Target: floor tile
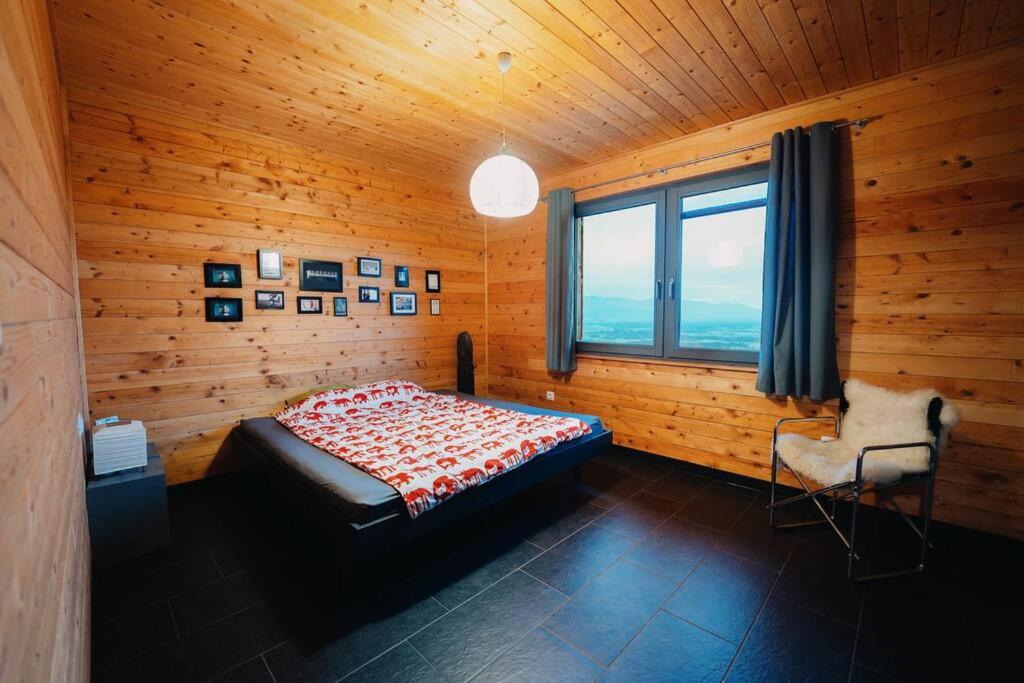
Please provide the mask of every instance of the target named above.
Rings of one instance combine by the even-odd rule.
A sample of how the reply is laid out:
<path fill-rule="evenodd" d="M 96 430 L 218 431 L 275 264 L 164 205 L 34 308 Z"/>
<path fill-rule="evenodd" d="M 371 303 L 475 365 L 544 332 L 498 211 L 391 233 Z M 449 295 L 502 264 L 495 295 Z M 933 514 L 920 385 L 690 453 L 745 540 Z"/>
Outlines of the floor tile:
<path fill-rule="evenodd" d="M 740 518 L 750 505 L 754 496 L 751 492 L 739 488 L 715 482 L 703 489 L 678 512 L 676 516 L 722 531 L 728 530 Z"/>
<path fill-rule="evenodd" d="M 444 683 L 445 679 L 407 642 L 404 642 L 343 679 L 348 683 L 405 683 L 414 681 L 418 683 Z"/>
<path fill-rule="evenodd" d="M 631 683 L 642 681 L 653 683 L 680 683 L 721 680 L 736 650 L 736 646 L 660 610 L 611 667 L 603 680 Z"/>
<path fill-rule="evenodd" d="M 481 544 L 464 548 L 434 564 L 417 577 L 417 582 L 445 607 L 452 609 L 501 579 L 537 556 L 542 550 L 529 542 L 505 535 L 501 535 Z"/>
<path fill-rule="evenodd" d="M 728 675 L 728 681 L 776 680 L 801 681 L 846 681 L 850 671 L 855 635 L 854 628 L 810 611 L 795 604 L 776 597 L 770 597 L 755 622 L 750 633 L 744 642 Z"/>
<path fill-rule="evenodd" d="M 602 507 L 610 509 L 651 483 L 647 480 L 597 465 L 584 464 L 581 469 L 581 480 L 576 486 L 578 490 L 594 498 L 594 503 Z"/>
<path fill-rule="evenodd" d="M 166 602 L 160 602 L 103 623 L 95 625 L 93 631 L 93 655 L 100 667 L 105 667 L 131 658 L 177 637 L 173 618 Z"/>
<path fill-rule="evenodd" d="M 474 683 L 492 682 L 513 683 L 562 683 L 594 681 L 603 673 L 603 669 L 570 646 L 543 628 L 537 628 L 491 664 L 474 679 Z"/>
<path fill-rule="evenodd" d="M 892 683 L 897 680 L 856 663 L 852 667 L 849 683 Z"/>
<path fill-rule="evenodd" d="M 665 605 L 666 610 L 734 643 L 740 643 L 757 613 L 777 576 L 776 572 L 763 567 L 723 553 L 711 552 L 675 593 Z"/>
<path fill-rule="evenodd" d="M 210 683 L 275 683 L 275 682 L 266 665 L 261 657 L 257 657 L 213 679 Z"/>
<path fill-rule="evenodd" d="M 121 582 L 107 584 L 94 595 L 93 608 L 93 618 L 99 621 L 111 618 L 149 604 L 172 597 L 185 591 L 205 584 L 221 578 L 221 574 L 212 556 L 208 553 L 202 553 Z"/>
<path fill-rule="evenodd" d="M 653 529 L 679 509 L 680 503 L 645 492 L 640 492 L 627 499 L 598 519 L 595 523 L 631 538 L 639 538 Z"/>
<path fill-rule="evenodd" d="M 606 513 L 606 509 L 587 502 L 567 508 L 557 509 L 542 515 L 538 515 L 529 520 L 530 525 L 523 527 L 523 535 L 525 539 L 543 549 L 550 548 Z"/>
<path fill-rule="evenodd" d="M 651 493 L 674 500 L 682 504 L 688 503 L 710 483 L 710 479 L 680 470 L 672 470 L 656 481 L 648 485 L 645 490 Z"/>
<path fill-rule="evenodd" d="M 658 463 L 645 459 L 639 458 L 633 458 L 632 461 L 620 469 L 621 472 L 650 481 L 656 481 L 673 469 L 666 464 Z"/>
<path fill-rule="evenodd" d="M 777 530 L 770 526 L 768 512 L 765 508 L 769 500 L 767 496 L 759 496 L 717 545 L 718 549 L 750 561 L 758 563 L 776 570 L 781 569 L 800 534 L 795 530 Z"/>
<path fill-rule="evenodd" d="M 925 574 L 873 583 L 866 588 L 856 655 L 856 662 L 892 677 L 907 680 L 965 680 L 971 677 L 970 645 L 960 606 L 959 593 L 934 576 Z"/>
<path fill-rule="evenodd" d="M 517 571 L 414 636 L 410 642 L 442 675 L 454 681 L 465 681 L 481 670 L 514 644 L 516 639 L 533 628 L 564 603 L 566 597 L 522 572 Z"/>
<path fill-rule="evenodd" d="M 568 603 L 545 622 L 545 627 L 595 660 L 605 666 L 611 663 L 673 591 L 675 584 L 636 566 L 620 560 L 586 586 Z"/>
<path fill-rule="evenodd" d="M 808 608 L 852 625 L 858 622 L 863 594 L 863 585 L 847 578 L 847 553 L 801 540 L 795 546 L 772 593 Z"/>
<path fill-rule="evenodd" d="M 365 664 L 385 650 L 396 645 L 446 613 L 443 607 L 417 587 L 405 586 L 367 607 L 354 606 L 346 613 L 340 613 L 334 618 L 311 624 L 302 635 L 295 637 L 264 655 L 271 672 L 279 682 L 292 680 L 315 681 L 335 681 Z"/>
<path fill-rule="evenodd" d="M 721 537 L 721 532 L 696 524 L 674 516 L 656 528 L 627 553 L 626 560 L 678 583 L 684 580 L 708 553 Z"/>
<path fill-rule="evenodd" d="M 603 571 L 612 564 L 632 546 L 633 541 L 607 528 L 591 525 L 571 536 L 526 565 L 523 570 L 567 595 L 572 595 L 594 576 Z"/>
<path fill-rule="evenodd" d="M 188 633 L 259 602 L 263 599 L 262 592 L 247 573 L 241 571 L 228 578 L 215 581 L 177 596 L 170 601 L 178 631 L 183 635 Z"/>

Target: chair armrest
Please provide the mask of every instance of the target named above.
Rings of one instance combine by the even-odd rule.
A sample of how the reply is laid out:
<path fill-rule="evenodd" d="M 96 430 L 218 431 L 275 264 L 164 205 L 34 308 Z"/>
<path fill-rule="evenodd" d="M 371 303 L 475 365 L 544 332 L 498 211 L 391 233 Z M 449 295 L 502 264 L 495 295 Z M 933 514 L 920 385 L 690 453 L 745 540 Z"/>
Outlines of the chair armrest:
<path fill-rule="evenodd" d="M 863 461 L 867 453 L 874 451 L 907 449 L 912 448 L 927 448 L 929 451 L 929 456 L 930 466 L 934 468 L 937 457 L 937 452 L 935 444 L 929 441 L 916 442 L 893 444 L 881 444 L 865 446 L 860 449 L 857 456 L 856 473 L 856 480 L 859 484 L 862 474 Z"/>
<path fill-rule="evenodd" d="M 804 423 L 830 421 L 834 423 L 834 432 L 838 436 L 840 429 L 840 425 L 839 418 L 835 416 L 819 416 L 817 417 L 793 418 L 782 418 L 777 421 L 773 430 L 773 443 L 777 439 L 782 425 L 788 423 Z"/>

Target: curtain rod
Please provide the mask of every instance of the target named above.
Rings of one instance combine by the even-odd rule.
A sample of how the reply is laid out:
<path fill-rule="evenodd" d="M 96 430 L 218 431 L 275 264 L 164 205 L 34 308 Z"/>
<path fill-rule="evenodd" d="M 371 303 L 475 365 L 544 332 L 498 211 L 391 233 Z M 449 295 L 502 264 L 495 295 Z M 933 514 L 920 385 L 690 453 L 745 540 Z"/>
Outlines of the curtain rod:
<path fill-rule="evenodd" d="M 691 165 L 769 146 L 772 141 L 766 141 L 746 146 L 671 164 L 655 169 L 595 183 L 570 190 L 575 193 L 593 189 L 656 174 L 666 175 L 668 171 Z M 856 126 L 859 130 L 864 128 L 871 122 L 871 117 L 865 117 L 855 120 L 837 123 L 832 125 L 833 130 L 850 126 Z"/>

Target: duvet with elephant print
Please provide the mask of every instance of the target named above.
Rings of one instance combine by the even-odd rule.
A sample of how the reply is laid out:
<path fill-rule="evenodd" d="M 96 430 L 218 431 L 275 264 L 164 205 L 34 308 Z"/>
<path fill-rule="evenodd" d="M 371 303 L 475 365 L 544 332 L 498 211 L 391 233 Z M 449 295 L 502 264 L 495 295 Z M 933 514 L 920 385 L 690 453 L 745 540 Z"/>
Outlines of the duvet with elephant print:
<path fill-rule="evenodd" d="M 393 486 L 401 494 L 413 519 L 470 487 L 476 486 L 515 468 L 558 445 L 591 432 L 590 426 L 576 418 L 544 414 L 536 415 L 485 405 L 452 396 L 432 393 L 410 382 L 388 381 L 347 389 L 331 389 L 311 396 L 274 416 L 299 438 Z"/>

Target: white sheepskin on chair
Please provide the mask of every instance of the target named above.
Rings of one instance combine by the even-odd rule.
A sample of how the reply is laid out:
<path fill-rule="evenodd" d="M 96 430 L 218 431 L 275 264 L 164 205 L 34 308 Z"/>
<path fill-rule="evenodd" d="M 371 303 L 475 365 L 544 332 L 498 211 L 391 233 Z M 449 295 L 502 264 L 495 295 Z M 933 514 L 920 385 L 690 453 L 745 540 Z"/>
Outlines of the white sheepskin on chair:
<path fill-rule="evenodd" d="M 827 486 L 855 480 L 857 453 L 864 446 L 928 441 L 934 443 L 934 438 L 927 426 L 928 407 L 932 399 L 941 395 L 930 388 L 902 394 L 855 380 L 847 380 L 844 389 L 849 407 L 843 419 L 840 439 L 824 442 L 793 434 L 783 434 L 778 437 L 776 448 L 781 459 L 801 476 Z M 885 484 L 899 480 L 903 475 L 926 472 L 929 465 L 929 452 L 924 448 L 869 452 L 864 458 L 863 480 L 877 484 Z M 949 401 L 944 399 L 939 419 L 942 425 L 940 444 L 936 445 L 941 453 L 948 433 L 959 421 L 958 409 Z"/>

